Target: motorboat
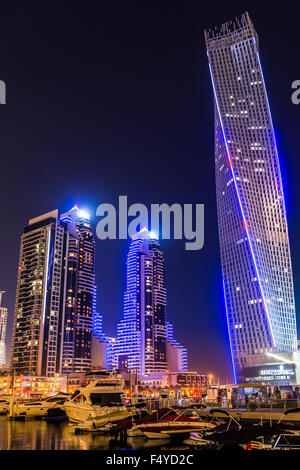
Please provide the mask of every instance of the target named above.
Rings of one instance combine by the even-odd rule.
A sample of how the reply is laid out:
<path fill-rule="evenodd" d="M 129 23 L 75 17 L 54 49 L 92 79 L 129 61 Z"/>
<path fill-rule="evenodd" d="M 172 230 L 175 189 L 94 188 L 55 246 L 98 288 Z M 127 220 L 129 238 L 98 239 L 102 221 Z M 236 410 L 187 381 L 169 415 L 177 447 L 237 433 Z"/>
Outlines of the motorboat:
<path fill-rule="evenodd" d="M 229 419 L 226 423 L 222 423 L 214 429 L 196 433 L 191 433 L 189 439 L 185 442 L 189 445 L 207 446 L 208 447 L 215 446 L 216 449 L 237 446 L 245 450 L 254 450 L 265 449 L 274 450 L 280 448 L 291 448 L 295 446 L 299 448 L 300 444 L 300 429 L 297 425 L 284 422 L 288 414 L 300 412 L 300 409 L 294 409 L 285 411 L 277 423 L 271 421 L 263 424 L 262 420 L 258 423 L 253 424 L 245 422 L 239 422 L 231 415 L 227 411 L 218 409 L 212 409 L 209 414 L 221 413 Z"/>
<path fill-rule="evenodd" d="M 13 403 L 12 408 L 11 416 L 16 417 L 45 417 L 50 409 L 55 410 L 62 410 L 64 402 L 69 398 L 69 395 L 61 392 L 57 394 L 44 399 L 36 400 L 29 400 L 19 401 L 18 399 Z"/>
<path fill-rule="evenodd" d="M 181 411 L 170 409 L 165 410 L 160 410 L 160 416 L 156 413 L 154 413 L 146 420 L 140 424 L 133 424 L 132 429 L 127 431 L 127 435 L 131 437 L 145 436 L 150 439 L 158 439 L 181 438 L 192 432 L 211 429 L 215 427 L 216 423 L 204 421 L 204 420 L 198 417 L 190 417 L 185 415 L 187 410 Z"/>
<path fill-rule="evenodd" d="M 114 423 L 131 416 L 132 412 L 131 408 L 124 405 L 122 399 L 124 395 L 124 382 L 120 377 L 113 374 L 108 374 L 102 378 L 93 380 L 87 385 L 83 387 L 79 387 L 74 393 L 70 399 L 64 403 L 64 409 L 70 421 L 74 423 L 86 423 L 87 425 L 92 422 L 96 427 L 110 423 Z"/>
<path fill-rule="evenodd" d="M 0 395 L 0 415 L 4 415 L 8 413 L 10 408 L 11 395 Z"/>

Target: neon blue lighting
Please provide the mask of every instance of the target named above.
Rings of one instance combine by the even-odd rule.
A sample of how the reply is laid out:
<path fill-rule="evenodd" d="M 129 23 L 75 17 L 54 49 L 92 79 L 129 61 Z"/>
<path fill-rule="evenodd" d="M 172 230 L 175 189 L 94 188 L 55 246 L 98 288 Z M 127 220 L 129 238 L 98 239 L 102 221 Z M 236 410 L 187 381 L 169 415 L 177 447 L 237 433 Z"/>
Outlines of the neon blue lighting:
<path fill-rule="evenodd" d="M 77 211 L 78 217 L 86 220 L 90 220 L 90 214 L 86 211 L 80 209 L 77 204 L 75 204 L 70 211 Z"/>
<path fill-rule="evenodd" d="M 264 308 L 266 313 L 269 325 L 269 328 L 271 335 L 273 346 L 276 347 L 276 344 L 272 329 L 271 323 L 268 311 L 267 309 L 264 295 L 261 282 L 257 265 L 252 244 L 248 227 L 241 200 L 239 193 L 237 182 L 234 171 L 231 157 L 225 133 L 225 131 L 218 102 L 212 71 L 211 66 L 209 61 L 209 67 L 213 89 L 215 101 L 222 130 L 223 137 L 226 150 L 230 165 L 232 175 L 240 208 L 243 220 L 245 230 L 247 234 L 247 238 L 249 243 L 250 250 L 252 257 L 258 281 L 260 288 L 263 301 Z M 208 56 L 209 58 L 209 54 L 207 51 Z"/>
<path fill-rule="evenodd" d="M 158 236 L 157 233 L 153 232 L 155 231 L 150 231 L 149 234 L 151 239 L 155 239 L 158 240 Z"/>
<path fill-rule="evenodd" d="M 146 237 L 146 238 L 158 240 L 159 238 L 158 234 L 157 233 L 153 231 L 149 231 L 147 227 L 144 227 L 132 235 L 132 238 L 133 240 L 139 238 L 139 235 L 143 237 L 142 238 Z"/>
<path fill-rule="evenodd" d="M 223 289 L 224 295 L 225 307 L 227 323 L 229 339 L 230 347 L 231 359 L 233 372 L 234 378 L 234 383 L 237 384 L 237 379 L 235 366 L 234 361 L 232 345 L 230 330 L 229 324 L 228 311 L 227 307 L 226 296 L 225 280 L 223 277 Z"/>

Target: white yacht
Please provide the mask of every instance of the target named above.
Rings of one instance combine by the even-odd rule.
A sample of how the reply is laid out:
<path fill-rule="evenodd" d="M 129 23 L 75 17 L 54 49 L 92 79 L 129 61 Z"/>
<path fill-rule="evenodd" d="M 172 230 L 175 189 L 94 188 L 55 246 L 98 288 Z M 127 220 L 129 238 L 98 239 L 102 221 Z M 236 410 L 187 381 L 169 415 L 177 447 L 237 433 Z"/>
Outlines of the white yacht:
<path fill-rule="evenodd" d="M 98 426 L 104 425 L 108 423 L 112 423 L 117 422 L 130 416 L 131 414 L 127 407 L 123 403 L 122 399 L 124 395 L 124 382 L 119 376 L 109 373 L 102 373 L 103 377 L 93 380 L 86 386 L 78 388 L 69 400 L 64 403 L 64 409 L 70 421 L 76 423 L 90 422 Z"/>
<path fill-rule="evenodd" d="M 63 410 L 63 403 L 70 397 L 64 393 L 59 393 L 55 395 L 44 399 L 36 400 L 27 400 L 21 401 L 17 400 L 13 405 L 12 415 L 16 417 L 20 416 L 29 417 L 41 417 L 46 416 L 49 409 L 59 408 Z"/>

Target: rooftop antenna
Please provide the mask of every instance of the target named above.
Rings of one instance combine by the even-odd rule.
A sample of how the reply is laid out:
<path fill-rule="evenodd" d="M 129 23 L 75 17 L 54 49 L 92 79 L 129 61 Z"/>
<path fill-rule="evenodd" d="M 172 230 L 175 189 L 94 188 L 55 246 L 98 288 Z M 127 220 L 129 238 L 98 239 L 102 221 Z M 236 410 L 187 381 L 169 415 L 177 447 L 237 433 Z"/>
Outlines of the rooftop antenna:
<path fill-rule="evenodd" d="M 2 295 L 6 292 L 4 291 L 0 291 L 0 305 L 1 307 L 2 299 Z"/>

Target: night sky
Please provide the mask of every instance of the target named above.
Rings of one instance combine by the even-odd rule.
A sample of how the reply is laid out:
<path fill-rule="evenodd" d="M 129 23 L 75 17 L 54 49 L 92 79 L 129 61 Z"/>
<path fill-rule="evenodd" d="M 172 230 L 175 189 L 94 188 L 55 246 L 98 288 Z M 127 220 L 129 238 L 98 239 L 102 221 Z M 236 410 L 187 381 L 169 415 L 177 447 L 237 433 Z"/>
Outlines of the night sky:
<path fill-rule="evenodd" d="M 95 216 L 96 207 L 103 202 L 117 204 L 119 195 L 127 195 L 129 204 L 140 202 L 150 207 L 151 203 L 205 203 L 205 244 L 201 251 L 184 251 L 184 241 L 163 240 L 160 245 L 165 254 L 168 297 L 167 318 L 173 323 L 177 340 L 188 347 L 190 369 L 213 374 L 223 380 L 232 380 L 230 358 L 222 292 L 214 180 L 213 100 L 203 34 L 203 29 L 235 17 L 248 10 L 259 36 L 261 56 L 279 148 L 287 208 L 299 325 L 300 321 L 300 248 L 298 242 L 300 235 L 299 209 L 300 193 L 299 176 L 300 168 L 299 147 L 300 107 L 291 103 L 291 82 L 300 78 L 299 43 L 299 10 L 278 8 L 275 3 L 241 1 L 236 3 L 191 1 L 185 2 L 138 2 L 0 1 L 0 79 L 7 83 L 7 105 L 0 107 L 0 187 L 1 209 L 0 254 L 0 290 L 7 290 L 2 302 L 9 308 L 9 340 L 11 335 L 20 236 L 29 219 L 57 208 L 62 214 L 76 204 L 91 212 L 94 226 L 98 220 Z M 98 310 L 103 314 L 105 333 L 114 336 L 122 313 L 123 293 L 125 286 L 125 264 L 129 241 L 109 240 L 96 241 L 96 272 L 98 291 Z"/>

